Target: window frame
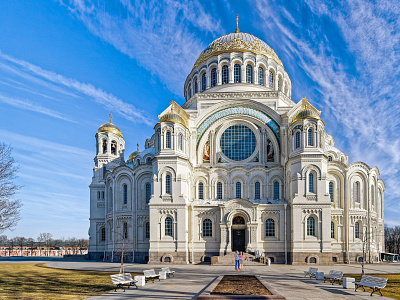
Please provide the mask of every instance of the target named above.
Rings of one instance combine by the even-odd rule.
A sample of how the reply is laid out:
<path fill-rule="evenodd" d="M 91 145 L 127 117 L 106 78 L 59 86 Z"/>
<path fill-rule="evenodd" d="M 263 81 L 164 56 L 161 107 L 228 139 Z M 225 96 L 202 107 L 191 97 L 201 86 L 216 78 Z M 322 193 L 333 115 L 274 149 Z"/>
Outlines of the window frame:
<path fill-rule="evenodd" d="M 202 222 L 202 237 L 212 237 L 213 235 L 213 223 L 211 219 L 209 218 L 204 218 Z"/>
<path fill-rule="evenodd" d="M 146 204 L 149 204 L 149 202 L 151 198 L 151 184 L 147 182 L 145 185 L 145 198 Z"/>
<path fill-rule="evenodd" d="M 279 200 L 280 196 L 280 185 L 279 181 L 275 180 L 273 184 L 273 192 L 274 192 L 273 196 L 274 200 Z"/>
<path fill-rule="evenodd" d="M 199 182 L 198 185 L 198 199 L 203 200 L 204 200 L 204 184 L 203 182 Z"/>
<path fill-rule="evenodd" d="M 217 70 L 218 69 L 215 68 L 211 69 L 211 81 L 210 86 L 213 87 L 217 86 Z"/>
<path fill-rule="evenodd" d="M 166 174 L 165 183 L 165 193 L 167 194 L 171 194 L 172 188 L 172 183 L 171 176 L 170 174 Z"/>
<path fill-rule="evenodd" d="M 246 83 L 251 83 L 252 85 L 253 81 L 253 66 L 251 64 L 247 64 L 246 67 Z"/>
<path fill-rule="evenodd" d="M 207 79 L 205 71 L 201 76 L 201 90 L 202 92 L 206 90 L 207 88 Z"/>
<path fill-rule="evenodd" d="M 217 182 L 216 191 L 216 195 L 218 200 L 222 200 L 223 198 L 223 185 L 221 181 L 219 181 Z"/>
<path fill-rule="evenodd" d="M 170 149 L 172 148 L 172 135 L 170 131 L 168 130 L 166 133 L 166 144 L 165 148 Z"/>
<path fill-rule="evenodd" d="M 275 220 L 273 218 L 270 218 L 266 219 L 264 223 L 265 223 L 265 237 L 275 237 Z"/>
<path fill-rule="evenodd" d="M 241 65 L 238 63 L 237 62 L 234 66 L 234 83 L 241 83 Z"/>
<path fill-rule="evenodd" d="M 300 131 L 296 131 L 295 136 L 295 149 L 299 149 L 301 146 L 301 133 Z"/>
<path fill-rule="evenodd" d="M 256 181 L 254 185 L 254 199 L 256 200 L 260 200 L 261 198 L 261 183 L 258 181 Z"/>
<path fill-rule="evenodd" d="M 242 198 L 242 183 L 239 181 L 238 180 L 235 184 L 235 198 L 240 199 Z"/>
<path fill-rule="evenodd" d="M 316 230 L 315 223 L 316 221 L 314 217 L 313 216 L 309 216 L 307 219 L 307 236 L 316 236 Z"/>
<path fill-rule="evenodd" d="M 314 188 L 314 175 L 311 171 L 308 176 L 308 186 L 309 184 L 308 192 L 311 193 L 315 193 Z"/>
<path fill-rule="evenodd" d="M 264 69 L 263 67 L 259 67 L 258 69 L 258 73 L 259 85 L 263 85 L 263 86 L 265 85 L 264 76 Z"/>
<path fill-rule="evenodd" d="M 169 216 L 165 218 L 164 223 L 165 227 L 164 230 L 164 235 L 167 236 L 173 237 L 173 222 L 172 217 Z"/>
<path fill-rule="evenodd" d="M 222 66 L 222 84 L 228 84 L 229 82 L 229 67 L 227 65 L 223 65 L 225 66 Z"/>
<path fill-rule="evenodd" d="M 334 203 L 335 201 L 334 189 L 335 185 L 333 181 L 330 181 L 329 184 L 329 189 L 330 199 L 331 203 Z"/>
<path fill-rule="evenodd" d="M 128 192 L 127 185 L 125 182 L 123 185 L 123 205 L 127 205 L 128 197 Z"/>
<path fill-rule="evenodd" d="M 307 141 L 308 141 L 307 145 L 310 146 L 314 146 L 314 132 L 312 128 L 309 128 L 307 132 Z"/>

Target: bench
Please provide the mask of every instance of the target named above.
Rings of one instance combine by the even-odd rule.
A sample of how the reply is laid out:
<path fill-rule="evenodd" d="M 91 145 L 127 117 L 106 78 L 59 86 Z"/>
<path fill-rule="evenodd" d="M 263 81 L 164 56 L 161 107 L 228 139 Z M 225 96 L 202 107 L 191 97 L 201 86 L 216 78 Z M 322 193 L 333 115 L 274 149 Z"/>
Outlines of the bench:
<path fill-rule="evenodd" d="M 318 272 L 318 268 L 310 267 L 308 271 L 304 271 L 305 275 L 305 276 L 309 276 L 310 278 L 312 277 L 316 277 L 316 273 Z"/>
<path fill-rule="evenodd" d="M 121 288 L 125 291 L 124 285 L 125 286 L 129 287 L 128 288 L 133 285 L 134 286 L 137 288 L 136 284 L 134 284 L 138 281 L 133 279 L 132 278 L 130 273 L 126 273 L 122 274 L 110 275 L 110 277 L 114 285 L 115 284 L 116 285 L 115 290 L 116 293 L 117 289 L 117 288 Z"/>
<path fill-rule="evenodd" d="M 159 274 L 155 274 L 155 270 L 153 269 L 149 269 L 151 270 L 144 270 L 143 273 L 144 271 L 145 280 L 146 282 L 150 280 L 154 283 L 154 280 L 157 279 L 160 281 L 160 276 Z"/>
<path fill-rule="evenodd" d="M 330 280 L 332 284 L 333 285 L 336 280 L 340 283 L 340 281 L 343 277 L 343 272 L 341 271 L 330 270 L 329 274 L 324 276 L 324 283 L 326 280 Z"/>
<path fill-rule="evenodd" d="M 385 278 L 373 276 L 363 275 L 360 281 L 358 282 L 354 281 L 355 287 L 355 291 L 360 287 L 362 287 L 365 293 L 365 289 L 364 286 L 372 288 L 371 297 L 374 292 L 378 292 L 383 296 L 381 292 L 381 288 L 382 289 L 386 286 L 388 278 Z"/>
<path fill-rule="evenodd" d="M 169 267 L 164 267 L 166 268 L 161 268 L 161 271 L 166 273 L 166 274 L 168 277 L 169 278 L 171 274 L 174 278 L 174 275 L 175 271 L 171 271 Z"/>

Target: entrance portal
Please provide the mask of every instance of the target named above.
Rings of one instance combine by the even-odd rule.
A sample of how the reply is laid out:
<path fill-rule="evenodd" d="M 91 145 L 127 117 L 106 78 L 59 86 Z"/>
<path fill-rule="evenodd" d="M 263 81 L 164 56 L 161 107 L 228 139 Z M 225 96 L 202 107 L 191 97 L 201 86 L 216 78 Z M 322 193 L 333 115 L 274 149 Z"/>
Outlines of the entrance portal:
<path fill-rule="evenodd" d="M 245 229 L 232 229 L 232 251 L 235 252 L 236 250 L 245 252 Z"/>

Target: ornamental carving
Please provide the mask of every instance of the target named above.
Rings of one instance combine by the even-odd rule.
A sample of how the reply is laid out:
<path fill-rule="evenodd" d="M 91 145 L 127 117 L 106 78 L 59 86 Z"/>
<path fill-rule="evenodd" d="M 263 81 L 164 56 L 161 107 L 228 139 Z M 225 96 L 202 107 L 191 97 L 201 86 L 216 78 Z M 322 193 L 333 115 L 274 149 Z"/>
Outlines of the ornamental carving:
<path fill-rule="evenodd" d="M 205 61 L 211 57 L 216 56 L 222 53 L 238 51 L 243 52 L 252 52 L 256 54 L 262 54 L 273 58 L 278 64 L 282 65 L 282 63 L 275 52 L 272 48 L 268 48 L 262 45 L 261 41 L 257 39 L 253 41 L 249 41 L 245 42 L 240 38 L 236 38 L 231 41 L 229 41 L 222 43 L 218 40 L 213 43 L 210 48 L 202 52 L 196 62 L 193 68 L 197 67 L 201 62 Z"/>

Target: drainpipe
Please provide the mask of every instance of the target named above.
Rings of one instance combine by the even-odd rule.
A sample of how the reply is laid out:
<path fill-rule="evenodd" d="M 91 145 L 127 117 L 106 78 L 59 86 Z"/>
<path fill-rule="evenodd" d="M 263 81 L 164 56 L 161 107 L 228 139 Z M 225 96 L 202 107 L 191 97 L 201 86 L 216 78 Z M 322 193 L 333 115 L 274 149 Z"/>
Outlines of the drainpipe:
<path fill-rule="evenodd" d="M 287 264 L 287 222 L 286 218 L 287 210 L 286 212 L 287 206 L 286 202 L 284 205 L 285 214 L 284 216 L 284 220 L 285 226 L 284 226 L 285 228 L 284 233 L 285 249 L 285 264 Z"/>

